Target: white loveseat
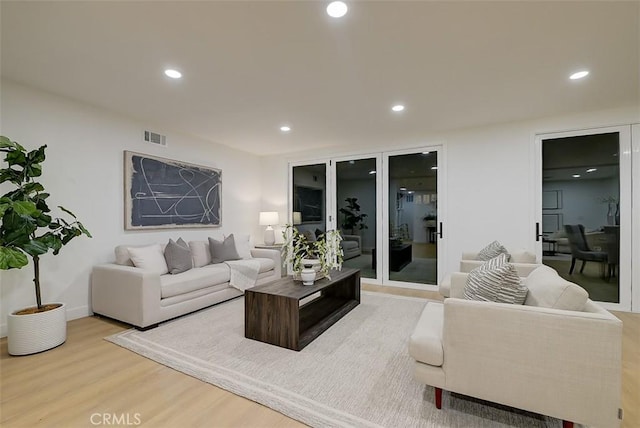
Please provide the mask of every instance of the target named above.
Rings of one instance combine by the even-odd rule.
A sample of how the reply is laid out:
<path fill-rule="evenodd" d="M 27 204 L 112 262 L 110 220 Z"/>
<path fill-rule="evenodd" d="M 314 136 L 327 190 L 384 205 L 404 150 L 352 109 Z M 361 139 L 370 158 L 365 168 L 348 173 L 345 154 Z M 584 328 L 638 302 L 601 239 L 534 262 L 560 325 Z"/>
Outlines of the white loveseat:
<path fill-rule="evenodd" d="M 243 295 L 242 291 L 231 286 L 230 281 L 231 274 L 229 266 L 224 263 L 211 264 L 211 258 L 208 241 L 190 241 L 189 245 L 192 255 L 194 268 L 178 274 L 160 274 L 134 267 L 128 252 L 130 246 L 122 245 L 115 248 L 116 261 L 112 263 L 94 266 L 91 277 L 92 309 L 95 314 L 115 319 L 132 325 L 140 329 L 154 328 L 158 323 Z M 252 259 L 259 262 L 260 266 L 256 286 L 281 278 L 281 255 L 277 249 L 250 249 Z"/>
<path fill-rule="evenodd" d="M 418 381 L 436 388 L 436 408 L 441 406 L 442 389 L 561 419 L 570 427 L 574 422 L 596 427 L 619 427 L 621 381 L 622 322 L 590 299 L 582 288 L 559 277 L 555 270 L 541 265 L 527 276 L 525 283 L 529 290 L 524 306 L 463 299 L 468 273 L 452 273 L 450 296 L 442 303 L 428 302 L 410 339 L 409 353 L 415 359 L 414 376 Z"/>

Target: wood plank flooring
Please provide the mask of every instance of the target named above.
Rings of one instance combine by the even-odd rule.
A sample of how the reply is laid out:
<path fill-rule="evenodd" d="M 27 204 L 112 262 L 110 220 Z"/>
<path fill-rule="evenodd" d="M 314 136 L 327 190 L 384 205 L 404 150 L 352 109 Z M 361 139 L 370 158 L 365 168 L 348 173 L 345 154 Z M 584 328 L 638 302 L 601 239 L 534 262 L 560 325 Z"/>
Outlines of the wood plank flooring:
<path fill-rule="evenodd" d="M 90 317 L 69 322 L 67 343 L 53 350 L 32 356 L 12 357 L 7 354 L 6 338 L 0 340 L 0 427 L 90 427 L 99 422 L 104 426 L 129 426 L 164 427 L 299 427 L 304 425 L 266 407 L 168 368 L 108 342 L 102 338 L 129 328 L 113 321 Z M 624 428 L 640 427 L 640 314 L 615 313 L 624 323 L 623 364 L 623 406 L 625 411 Z M 364 290 L 419 297 L 438 298 L 438 294 L 414 290 L 363 284 Z M 105 423 L 104 418 L 110 418 L 111 425 Z M 113 424 L 114 416 L 120 424 Z"/>

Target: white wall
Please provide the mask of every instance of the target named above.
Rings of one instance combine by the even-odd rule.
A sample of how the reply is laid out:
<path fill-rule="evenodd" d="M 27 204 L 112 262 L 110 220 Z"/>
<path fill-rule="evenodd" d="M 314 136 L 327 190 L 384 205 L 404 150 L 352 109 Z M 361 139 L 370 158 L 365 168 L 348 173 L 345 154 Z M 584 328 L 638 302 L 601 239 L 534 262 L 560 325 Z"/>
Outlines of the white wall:
<path fill-rule="evenodd" d="M 161 242 L 182 236 L 186 240 L 202 238 L 220 233 L 251 233 L 256 241 L 262 242 L 261 229 L 258 225 L 258 216 L 261 206 L 261 158 L 228 147 L 172 132 L 156 125 L 142 123 L 93 107 L 3 80 L 1 88 L 1 133 L 31 149 L 47 143 L 47 156 L 41 181 L 50 194 L 49 205 L 53 208 L 60 204 L 73 211 L 93 234 L 93 239 L 77 238 L 62 250 L 58 256 L 46 255 L 41 258 L 43 301 L 61 301 L 67 303 L 69 320 L 90 314 L 90 273 L 93 265 L 113 260 L 113 248 L 120 243 L 139 244 Z M 222 169 L 222 228 L 178 229 L 162 231 L 124 231 L 123 220 L 123 150 L 130 150 Z M 1 271 L 0 324 L 2 335 L 6 335 L 6 314 L 11 311 L 36 304 L 32 283 L 32 265 L 19 270 Z M 165 148 L 142 142 L 142 133 L 145 128 L 166 134 L 169 146 Z"/>
<path fill-rule="evenodd" d="M 288 161 L 310 160 L 332 156 L 344 156 L 414 147 L 418 148 L 433 144 L 443 144 L 447 153 L 445 161 L 440 170 L 443 174 L 446 195 L 438 195 L 439 201 L 445 201 L 447 217 L 439 220 L 444 221 L 444 234 L 447 241 L 446 250 L 442 256 L 446 259 L 445 272 L 457 270 L 461 253 L 467 250 L 478 250 L 496 238 L 510 249 L 524 248 L 535 253 L 535 163 L 536 157 L 534 140 L 536 134 L 637 122 L 640 116 L 636 106 L 583 114 L 464 130 L 442 134 L 426 135 L 417 144 L 400 146 L 391 144 L 387 147 L 363 147 L 341 152 L 335 149 L 316 150 L 289 156 L 274 156 L 263 159 L 263 187 L 271 200 L 279 200 L 278 210 L 286 212 L 288 186 L 285 173 Z M 271 171 L 279 171 L 278 176 Z"/>

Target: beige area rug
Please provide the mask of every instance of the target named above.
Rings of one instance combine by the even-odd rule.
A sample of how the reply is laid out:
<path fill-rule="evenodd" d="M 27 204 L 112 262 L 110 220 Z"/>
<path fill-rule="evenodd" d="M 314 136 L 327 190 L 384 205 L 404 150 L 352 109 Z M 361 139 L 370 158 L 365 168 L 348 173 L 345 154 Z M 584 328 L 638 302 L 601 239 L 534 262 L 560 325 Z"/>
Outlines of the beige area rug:
<path fill-rule="evenodd" d="M 239 298 L 163 324 L 155 329 L 144 332 L 129 330 L 106 339 L 112 342 L 169 367 L 257 402 L 314 427 L 560 427 L 561 421 L 445 392 L 442 411 L 435 408 L 433 388 L 415 381 L 412 374 L 413 362 L 407 351 L 408 339 L 427 300 L 363 292 L 360 305 L 299 352 L 293 351 L 244 338 L 244 299 Z"/>

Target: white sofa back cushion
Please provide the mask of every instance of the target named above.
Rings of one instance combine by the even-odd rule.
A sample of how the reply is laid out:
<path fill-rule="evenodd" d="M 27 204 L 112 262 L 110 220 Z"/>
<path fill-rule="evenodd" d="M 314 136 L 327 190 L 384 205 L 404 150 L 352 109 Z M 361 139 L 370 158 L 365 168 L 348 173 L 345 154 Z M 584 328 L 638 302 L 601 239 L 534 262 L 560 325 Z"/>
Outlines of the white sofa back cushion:
<path fill-rule="evenodd" d="M 211 264 L 211 254 L 208 241 L 190 241 L 188 244 L 190 248 L 192 253 L 193 263 L 194 268 L 202 267 Z"/>
<path fill-rule="evenodd" d="M 250 235 L 244 234 L 234 234 L 234 238 L 236 250 L 241 259 L 251 259 L 252 257 L 251 252 Z"/>
<path fill-rule="evenodd" d="M 536 256 L 535 254 L 523 249 L 511 252 L 511 257 L 510 261 L 513 263 L 532 263 L 530 264 L 536 263 Z"/>
<path fill-rule="evenodd" d="M 140 248 L 147 247 L 151 244 L 144 245 L 119 245 L 115 247 L 115 262 L 117 265 L 128 266 L 135 266 L 130 257 L 129 248 Z M 166 244 L 162 244 L 161 246 L 163 253 L 166 247 Z"/>
<path fill-rule="evenodd" d="M 583 310 L 588 299 L 588 292 L 581 287 L 560 277 L 555 270 L 545 265 L 542 265 L 532 271 L 530 275 L 525 279 L 525 284 L 529 290 L 524 304 L 530 306 L 535 306 L 566 310 L 579 311 Z"/>

